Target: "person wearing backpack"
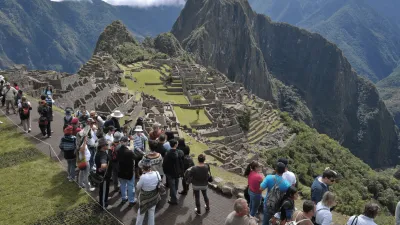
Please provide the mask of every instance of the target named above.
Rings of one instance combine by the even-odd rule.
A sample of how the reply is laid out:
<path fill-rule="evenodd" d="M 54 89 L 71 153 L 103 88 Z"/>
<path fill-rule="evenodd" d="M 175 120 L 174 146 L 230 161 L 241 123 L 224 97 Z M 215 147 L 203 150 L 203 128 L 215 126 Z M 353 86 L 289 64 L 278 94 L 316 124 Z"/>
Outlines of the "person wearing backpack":
<path fill-rule="evenodd" d="M 295 209 L 295 202 L 298 198 L 298 192 L 296 187 L 290 186 L 286 192 L 282 200 L 279 205 L 280 205 L 280 207 L 279 212 L 275 214 L 275 215 L 272 219 L 272 224 L 276 224 L 275 220 L 278 219 L 280 220 L 280 225 L 284 225 L 292 221 L 293 219 L 292 215 L 293 216 Z"/>
<path fill-rule="evenodd" d="M 52 118 L 51 112 L 45 100 L 41 100 L 39 103 L 38 112 L 40 116 L 39 119 L 39 127 L 43 136 L 43 138 L 50 138 L 51 136 L 51 116 Z"/>
<path fill-rule="evenodd" d="M 378 225 L 374 222 L 374 218 L 378 215 L 380 208 L 376 203 L 368 203 L 365 205 L 364 212 L 362 215 L 354 216 L 350 217 L 346 225 Z M 396 225 L 398 225 L 398 221 L 396 221 Z"/>
<path fill-rule="evenodd" d="M 68 106 L 65 110 L 65 115 L 63 119 L 64 123 L 63 128 L 64 129 L 68 126 L 72 124 L 73 115 L 72 117 L 72 115 L 73 109 L 69 107 Z"/>
<path fill-rule="evenodd" d="M 182 150 L 184 154 L 183 162 L 184 164 L 184 173 L 191 167 L 195 165 L 191 156 L 190 155 L 190 147 L 185 144 L 185 139 L 183 138 L 179 138 L 178 141 L 178 145 L 177 149 Z M 186 195 L 189 189 L 189 185 L 186 181 L 185 177 L 182 178 L 182 182 L 183 190 L 178 194 L 185 195 Z"/>
<path fill-rule="evenodd" d="M 267 189 L 267 193 L 265 197 L 263 211 L 263 220 L 262 225 L 269 225 L 270 221 L 274 214 L 278 212 L 280 207 L 279 203 L 281 202 L 284 195 L 288 189 L 291 185 L 287 180 L 283 179 L 282 174 L 286 171 L 286 166 L 282 162 L 278 162 L 276 166 L 276 175 L 267 175 L 261 184 L 259 189 L 263 190 Z"/>
<path fill-rule="evenodd" d="M 19 114 L 23 128 L 25 132 L 30 133 L 31 131 L 31 125 L 30 112 L 32 109 L 30 102 L 28 101 L 27 100 L 25 96 L 24 95 L 21 99 L 21 102 L 18 104 Z"/>
<path fill-rule="evenodd" d="M 313 223 L 311 219 L 313 218 L 315 210 L 315 205 L 311 200 L 307 200 L 303 202 L 303 210 L 301 211 L 297 211 L 293 214 L 292 218 L 294 218 L 294 219 L 291 223 L 291 225 L 313 225 Z"/>
<path fill-rule="evenodd" d="M 72 133 L 73 129 L 72 126 L 67 126 L 64 130 L 64 135 L 61 139 L 59 147 L 64 154 L 64 157 L 67 161 L 68 166 L 67 169 L 68 174 L 67 179 L 72 183 L 75 179 L 76 158 L 76 138 Z"/>
<path fill-rule="evenodd" d="M 330 191 L 326 192 L 325 192 L 323 196 L 321 201 L 319 202 L 318 203 L 316 207 L 315 222 L 316 225 L 330 225 L 332 222 L 332 214 L 330 209 L 336 205 L 336 195 Z"/>
<path fill-rule="evenodd" d="M 118 161 L 118 148 L 120 144 L 120 142 L 123 136 L 122 133 L 121 133 L 117 131 L 117 132 L 114 133 L 114 138 L 112 143 L 110 147 L 111 156 L 112 172 L 112 179 L 114 187 L 114 192 L 120 191 L 119 190 L 118 171 L 119 170 Z"/>

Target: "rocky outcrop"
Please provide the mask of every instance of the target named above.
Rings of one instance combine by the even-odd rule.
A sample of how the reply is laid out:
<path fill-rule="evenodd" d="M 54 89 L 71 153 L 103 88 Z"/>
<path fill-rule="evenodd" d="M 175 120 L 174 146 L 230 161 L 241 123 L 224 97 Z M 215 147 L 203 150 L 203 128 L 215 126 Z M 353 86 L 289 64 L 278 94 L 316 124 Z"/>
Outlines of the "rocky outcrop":
<path fill-rule="evenodd" d="M 214 67 L 227 74 L 230 79 L 244 83 L 246 88 L 266 100 L 275 99 L 271 82 L 272 75 L 294 90 L 312 113 L 312 117 L 307 123 L 316 128 L 320 133 L 324 133 L 337 140 L 344 146 L 348 148 L 357 156 L 373 167 L 386 167 L 394 165 L 398 162 L 398 136 L 397 129 L 391 116 L 373 84 L 359 77 L 354 71 L 340 49 L 321 36 L 283 23 L 275 23 L 265 16 L 259 15 L 252 11 L 247 1 L 243 0 L 188 0 L 180 16 L 174 26 L 172 32 L 182 44 L 185 49 L 195 55 L 197 59 L 204 64 Z"/>

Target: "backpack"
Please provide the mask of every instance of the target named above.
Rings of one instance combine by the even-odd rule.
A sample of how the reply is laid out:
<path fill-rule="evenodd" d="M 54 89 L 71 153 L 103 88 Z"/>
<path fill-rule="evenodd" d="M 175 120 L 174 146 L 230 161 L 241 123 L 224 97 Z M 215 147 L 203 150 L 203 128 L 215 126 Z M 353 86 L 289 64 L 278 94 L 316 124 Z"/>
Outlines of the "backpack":
<path fill-rule="evenodd" d="M 183 161 L 184 169 L 186 170 L 191 167 L 195 165 L 191 156 L 189 155 L 185 155 L 183 159 Z"/>
<path fill-rule="evenodd" d="M 358 221 L 358 217 L 360 216 L 355 216 L 355 217 L 352 222 L 351 225 L 357 225 Z M 354 222 L 355 222 L 355 223 L 354 224 Z"/>
<path fill-rule="evenodd" d="M 64 137 L 61 140 L 59 147 L 62 151 L 74 151 L 76 148 L 76 137 L 72 136 L 72 139 L 68 139 Z"/>
<path fill-rule="evenodd" d="M 280 205 L 279 205 L 282 201 L 282 199 L 285 193 L 280 190 L 279 185 L 284 181 L 283 177 L 279 183 L 278 183 L 275 175 L 274 180 L 275 182 L 273 187 L 272 188 L 268 193 L 268 195 L 266 201 L 266 206 L 268 210 L 268 213 L 273 214 L 274 214 L 279 211 Z"/>
<path fill-rule="evenodd" d="M 29 104 L 25 102 L 25 103 L 22 104 L 22 115 L 28 116 L 29 115 L 30 105 Z"/>

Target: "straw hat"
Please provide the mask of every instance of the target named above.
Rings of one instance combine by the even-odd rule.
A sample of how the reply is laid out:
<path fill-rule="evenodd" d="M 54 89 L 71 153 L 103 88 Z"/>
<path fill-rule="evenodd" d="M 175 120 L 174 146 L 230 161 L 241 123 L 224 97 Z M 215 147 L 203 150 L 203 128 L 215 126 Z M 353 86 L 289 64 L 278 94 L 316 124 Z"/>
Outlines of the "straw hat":
<path fill-rule="evenodd" d="M 125 116 L 120 112 L 122 111 L 116 110 L 111 114 L 111 117 L 117 118 L 121 118 Z"/>
<path fill-rule="evenodd" d="M 137 132 L 143 132 L 142 126 L 138 125 L 139 126 L 136 126 L 134 131 Z"/>

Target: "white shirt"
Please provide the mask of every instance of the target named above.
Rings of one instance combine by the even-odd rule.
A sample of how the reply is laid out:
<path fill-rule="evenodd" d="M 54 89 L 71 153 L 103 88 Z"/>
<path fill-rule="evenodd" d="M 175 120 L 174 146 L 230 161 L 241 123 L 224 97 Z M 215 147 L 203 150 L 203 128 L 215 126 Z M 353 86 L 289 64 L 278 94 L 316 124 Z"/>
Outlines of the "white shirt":
<path fill-rule="evenodd" d="M 157 186 L 160 179 L 161 181 L 161 178 L 158 173 L 159 172 L 153 171 L 151 171 L 140 176 L 140 178 L 137 184 L 137 188 L 140 192 L 140 190 L 147 191 L 151 191 L 155 189 Z"/>
<path fill-rule="evenodd" d="M 113 144 L 114 138 L 112 133 L 111 135 L 107 133 L 105 136 L 105 139 L 109 145 L 110 148 L 111 146 L 112 142 Z"/>
<path fill-rule="evenodd" d="M 84 152 L 85 156 L 85 161 L 88 162 L 89 162 L 91 155 L 89 150 L 86 144 L 85 150 L 85 154 Z M 79 158 L 81 161 L 83 157 L 82 152 L 79 151 Z"/>
<path fill-rule="evenodd" d="M 316 218 L 315 220 L 317 224 L 322 225 L 330 225 L 332 222 L 332 213 L 330 212 L 330 208 L 322 204 L 322 202 L 318 202 L 316 209 Z"/>
<path fill-rule="evenodd" d="M 357 219 L 355 218 L 358 216 L 353 216 L 348 220 L 347 225 L 377 225 L 372 218 L 370 218 L 364 215 L 359 215 Z M 354 224 L 353 222 L 354 219 Z"/>
<path fill-rule="evenodd" d="M 296 177 L 294 173 L 290 171 L 285 171 L 287 172 L 283 173 L 282 177 L 286 180 L 292 185 L 295 185 L 296 183 Z"/>
<path fill-rule="evenodd" d="M 96 144 L 97 139 L 96 132 L 96 131 L 92 129 L 91 132 L 91 136 L 90 140 L 88 137 L 88 142 L 86 143 L 90 146 L 95 146 Z"/>

